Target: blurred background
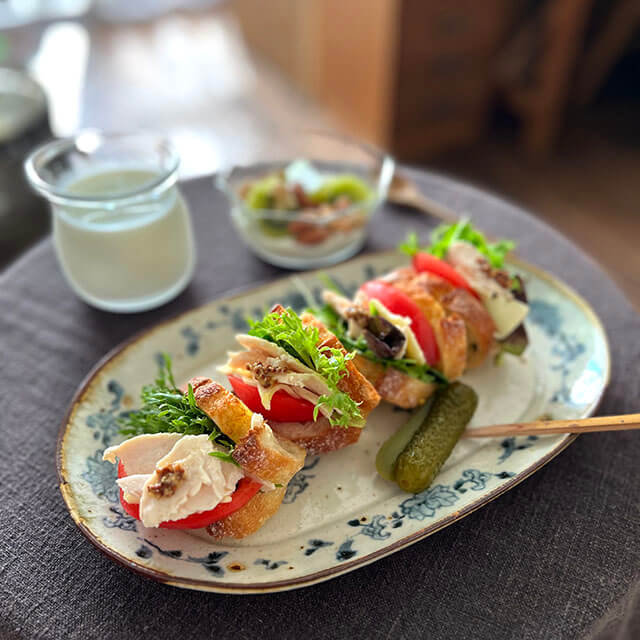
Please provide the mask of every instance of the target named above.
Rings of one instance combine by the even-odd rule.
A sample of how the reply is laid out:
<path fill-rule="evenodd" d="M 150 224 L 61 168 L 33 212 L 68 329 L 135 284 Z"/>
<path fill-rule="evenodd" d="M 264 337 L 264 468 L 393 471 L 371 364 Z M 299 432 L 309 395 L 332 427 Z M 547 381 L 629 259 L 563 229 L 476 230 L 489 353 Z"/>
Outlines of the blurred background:
<path fill-rule="evenodd" d="M 48 229 L 45 204 L 30 194 L 22 177 L 21 161 L 33 146 L 51 136 L 67 136 L 86 126 L 112 130 L 155 129 L 169 134 L 182 158 L 182 178 L 209 174 L 230 163 L 249 160 L 256 149 L 278 138 L 283 128 L 314 126 L 351 133 L 390 150 L 400 160 L 459 177 L 515 200 L 571 237 L 602 263 L 640 308 L 640 211 L 640 2 L 634 0 L 269 0 L 5 0 L 0 3 L 0 113 L 0 270 Z"/>

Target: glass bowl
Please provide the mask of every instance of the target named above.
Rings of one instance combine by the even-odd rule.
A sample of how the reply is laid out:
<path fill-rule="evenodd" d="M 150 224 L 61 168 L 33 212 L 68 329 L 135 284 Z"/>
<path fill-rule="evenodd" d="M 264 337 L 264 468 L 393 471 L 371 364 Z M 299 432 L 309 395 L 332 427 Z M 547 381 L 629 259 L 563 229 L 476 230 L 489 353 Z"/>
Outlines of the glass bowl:
<path fill-rule="evenodd" d="M 231 217 L 238 232 L 249 248 L 266 262 L 282 267 L 299 270 L 327 266 L 349 258 L 359 251 L 365 242 L 369 224 L 376 210 L 385 198 L 393 175 L 394 163 L 391 157 L 373 147 L 342 135 L 313 131 L 303 131 L 285 136 L 258 155 L 253 164 L 233 167 L 216 175 L 216 186 L 224 192 L 229 200 Z"/>

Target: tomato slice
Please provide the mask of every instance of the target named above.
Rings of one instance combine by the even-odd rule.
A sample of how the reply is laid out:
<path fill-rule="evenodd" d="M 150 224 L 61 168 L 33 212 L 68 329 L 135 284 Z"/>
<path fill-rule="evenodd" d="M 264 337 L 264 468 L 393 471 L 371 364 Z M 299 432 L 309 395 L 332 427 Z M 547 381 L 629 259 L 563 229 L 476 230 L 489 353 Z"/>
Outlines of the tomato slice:
<path fill-rule="evenodd" d="M 212 523 L 230 515 L 246 504 L 261 488 L 262 484 L 244 476 L 238 483 L 230 502 L 221 503 L 211 510 L 192 514 L 182 519 L 174 521 L 166 521 L 159 524 L 159 528 L 174 529 L 194 529 L 203 528 Z M 129 503 L 124 498 L 124 492 L 120 488 L 120 501 L 125 513 L 140 521 L 139 504 Z M 119 460 L 118 469 L 118 478 L 127 477 L 123 464 Z"/>
<path fill-rule="evenodd" d="M 428 253 L 417 253 L 413 258 L 413 266 L 416 271 L 421 272 L 428 272 L 439 276 L 457 288 L 461 288 L 466 290 L 477 298 L 479 298 L 478 294 L 474 291 L 466 279 L 453 267 L 444 261 Z"/>
<path fill-rule="evenodd" d="M 360 290 L 370 299 L 375 299 L 382 303 L 389 311 L 395 314 L 409 318 L 411 322 L 411 327 L 422 350 L 427 363 L 432 366 L 438 363 L 440 357 L 439 350 L 431 324 L 414 301 L 400 290 L 388 283 L 374 280 L 365 283 Z"/>
<path fill-rule="evenodd" d="M 254 412 L 262 414 L 266 419 L 278 422 L 308 422 L 313 420 L 314 405 L 309 401 L 291 396 L 281 389 L 274 394 L 271 401 L 271 409 L 266 409 L 263 405 L 257 387 L 247 383 L 239 377 L 230 375 L 228 378 L 233 390 L 243 403 Z"/>

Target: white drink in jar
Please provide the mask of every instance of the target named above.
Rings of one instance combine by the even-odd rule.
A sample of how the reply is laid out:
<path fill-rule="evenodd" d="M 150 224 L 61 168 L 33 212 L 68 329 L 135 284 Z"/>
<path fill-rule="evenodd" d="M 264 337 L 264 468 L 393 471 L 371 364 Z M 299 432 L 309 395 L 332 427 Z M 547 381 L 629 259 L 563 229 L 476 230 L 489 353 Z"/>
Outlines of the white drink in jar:
<path fill-rule="evenodd" d="M 166 138 L 150 133 L 107 134 L 94 130 L 87 130 L 72 138 L 54 140 L 33 151 L 25 162 L 25 172 L 32 187 L 49 201 L 52 211 L 54 244 L 61 269 L 74 292 L 93 307 L 116 312 L 138 312 L 156 307 L 172 299 L 186 287 L 194 272 L 195 250 L 189 210 L 176 185 L 179 158 Z"/>
<path fill-rule="evenodd" d="M 76 293 L 92 305 L 114 311 L 138 311 L 156 306 L 176 295 L 190 281 L 194 264 L 193 237 L 187 205 L 175 185 L 155 197 L 122 207 L 112 206 L 106 198 L 104 206 L 83 207 L 60 204 L 53 204 L 53 231 L 55 247 L 65 276 Z M 131 168 L 127 169 L 108 169 L 71 180 L 65 187 L 71 197 L 89 196 L 93 198 L 109 194 L 134 191 L 142 185 L 151 183 L 157 176 L 149 170 Z"/>

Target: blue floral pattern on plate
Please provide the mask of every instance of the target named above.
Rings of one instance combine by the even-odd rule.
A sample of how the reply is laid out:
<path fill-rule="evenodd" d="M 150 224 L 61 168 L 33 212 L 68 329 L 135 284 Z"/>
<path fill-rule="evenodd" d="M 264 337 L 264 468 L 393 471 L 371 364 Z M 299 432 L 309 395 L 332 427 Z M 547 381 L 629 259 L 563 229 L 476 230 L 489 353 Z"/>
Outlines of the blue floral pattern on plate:
<path fill-rule="evenodd" d="M 498 459 L 498 462 L 503 462 L 509 458 L 515 451 L 519 451 L 530 447 L 538 440 L 538 436 L 528 436 L 523 438 L 510 437 L 503 439 L 500 446 L 503 448 L 503 451 Z"/>
<path fill-rule="evenodd" d="M 294 502 L 299 495 L 303 493 L 308 486 L 310 481 L 315 477 L 315 474 L 309 474 L 308 471 L 312 470 L 318 463 L 320 459 L 319 456 L 311 459 L 307 459 L 303 467 L 292 479 L 287 486 L 285 496 L 283 500 L 283 504 L 290 504 Z"/>
<path fill-rule="evenodd" d="M 388 516 L 380 514 L 375 515 L 369 519 L 365 517 L 349 520 L 346 525 L 359 529 L 358 533 L 347 537 L 340 545 L 336 554 L 336 559 L 341 562 L 355 556 L 359 552 L 353 548 L 355 535 L 363 535 L 377 541 L 383 541 L 389 539 L 392 535 L 392 530 L 400 528 L 405 518 L 421 521 L 434 517 L 438 509 L 455 504 L 459 498 L 459 494 L 463 494 L 467 491 L 466 484 L 472 491 L 482 491 L 493 477 L 504 479 L 514 477 L 514 473 L 505 471 L 498 473 L 482 472 L 475 469 L 467 469 L 462 472 L 462 476 L 452 486 L 438 485 L 433 486 L 424 491 L 404 500 L 399 506 L 397 511 Z"/>
<path fill-rule="evenodd" d="M 561 384 L 552 397 L 553 402 L 560 403 L 568 403 L 572 402 L 571 396 L 570 377 L 572 370 L 572 364 L 586 352 L 586 346 L 577 336 L 566 333 L 563 328 L 563 322 L 558 307 L 541 300 L 531 300 L 530 305 L 530 313 L 529 322 L 541 328 L 549 337 L 554 338 L 556 342 L 552 349 L 552 355 L 556 361 L 551 367 L 552 370 L 561 373 Z"/>

